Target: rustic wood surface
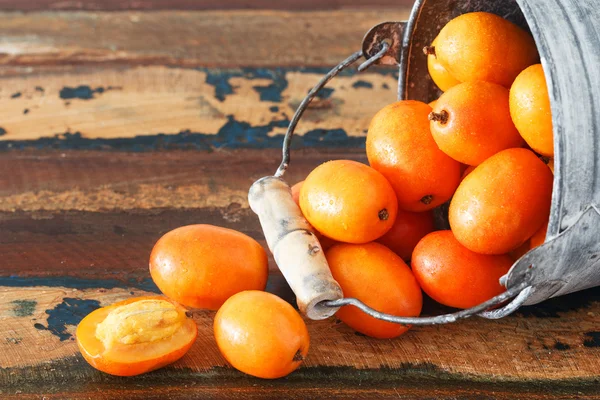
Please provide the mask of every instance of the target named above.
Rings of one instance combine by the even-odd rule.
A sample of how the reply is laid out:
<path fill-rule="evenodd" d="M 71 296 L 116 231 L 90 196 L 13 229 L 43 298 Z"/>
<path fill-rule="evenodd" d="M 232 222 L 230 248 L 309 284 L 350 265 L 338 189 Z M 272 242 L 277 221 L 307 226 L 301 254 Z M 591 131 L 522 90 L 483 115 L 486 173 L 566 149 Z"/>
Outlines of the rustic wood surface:
<path fill-rule="evenodd" d="M 32 11 L 25 13 L 0 12 L 0 235 L 0 399 L 40 399 L 345 398 L 349 399 L 398 398 L 600 398 L 600 288 L 592 289 L 527 307 L 500 322 L 476 318 L 448 326 L 414 328 L 396 340 L 374 340 L 355 333 L 334 318 L 321 322 L 307 321 L 312 346 L 304 367 L 282 380 L 266 381 L 248 377 L 229 367 L 216 348 L 211 327 L 214 313 L 206 311 L 194 315 L 200 331 L 197 343 L 182 360 L 159 371 L 131 379 L 107 376 L 88 366 L 79 354 L 73 337 L 76 324 L 91 310 L 128 297 L 158 292 L 148 273 L 148 256 L 155 241 L 166 231 L 189 223 L 209 223 L 241 230 L 265 244 L 257 219 L 247 206 L 247 189 L 255 179 L 274 172 L 279 161 L 281 136 L 301 98 L 326 69 L 358 48 L 364 31 L 379 21 L 405 18 L 408 10 L 383 0 L 366 7 L 367 1 L 307 2 L 315 7 L 290 1 L 282 2 L 281 10 L 210 10 L 223 2 L 149 1 L 129 2 L 0 0 L 0 9 Z M 363 74 L 345 73 L 315 103 L 299 126 L 288 181 L 297 182 L 322 161 L 338 158 L 364 160 L 364 136 L 373 113 L 395 99 L 396 71 L 374 68 Z M 271 259 L 268 289 L 293 303 L 293 296 Z M 427 300 L 425 314 L 449 311 Z M 136 10 L 96 12 L 94 8 Z M 33 11 L 87 9 L 83 12 Z"/>
<path fill-rule="evenodd" d="M 369 28 L 383 20 L 405 20 L 409 14 L 406 8 L 384 8 L 317 11 L 260 11 L 244 10 L 191 12 L 183 10 L 167 10 L 151 12 L 64 12 L 0 13 L 0 65 L 68 65 L 86 63 L 141 65 L 160 65 L 193 67 L 230 66 L 234 67 L 271 66 L 277 67 L 286 66 L 302 67 L 319 66 L 333 66 L 361 47 L 362 38 Z"/>
<path fill-rule="evenodd" d="M 0 0 L 0 10 L 11 11 L 65 10 L 119 11 L 124 10 L 153 10 L 174 9 L 178 10 L 237 9 L 267 9 L 300 10 L 356 8 L 379 8 L 383 6 L 391 7 L 406 6 L 412 5 L 413 0 L 283 0 L 229 0 L 225 1 L 219 0 L 28 0 L 24 1 L 14 0 Z"/>

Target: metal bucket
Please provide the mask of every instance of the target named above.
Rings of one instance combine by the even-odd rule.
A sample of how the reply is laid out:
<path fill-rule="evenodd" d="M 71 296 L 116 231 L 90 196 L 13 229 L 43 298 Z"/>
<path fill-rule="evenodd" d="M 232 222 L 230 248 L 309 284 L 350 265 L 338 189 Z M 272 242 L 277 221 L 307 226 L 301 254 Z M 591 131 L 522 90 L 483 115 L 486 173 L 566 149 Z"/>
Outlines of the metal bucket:
<path fill-rule="evenodd" d="M 423 47 L 431 43 L 441 28 L 451 19 L 466 12 L 485 11 L 499 15 L 529 30 L 535 39 L 547 80 L 553 118 L 555 155 L 553 196 L 547 236 L 544 244 L 530 251 L 514 264 L 504 281 L 508 288 L 527 281 L 529 287 L 520 299 L 525 304 L 534 304 L 549 298 L 600 285 L 600 4 L 595 0 L 485 0 L 467 1 L 445 0 L 422 0 L 415 3 L 408 22 L 402 24 L 403 40 L 400 52 L 399 98 L 431 101 L 441 94 L 428 75 L 427 58 L 422 55 Z"/>
<path fill-rule="evenodd" d="M 400 323 L 430 324 L 451 322 L 475 314 L 488 318 L 499 318 L 509 314 L 522 305 L 535 304 L 550 298 L 600 285 L 600 95 L 593 92 L 600 92 L 600 6 L 596 0 L 417 0 L 408 21 L 382 23 L 372 28 L 363 39 L 362 53 L 356 53 L 333 70 L 312 90 L 312 95 L 338 72 L 363 56 L 368 59 L 359 69 L 372 64 L 399 65 L 398 99 L 413 99 L 428 102 L 437 98 L 441 94 L 429 76 L 426 59 L 421 49 L 430 44 L 443 26 L 454 17 L 468 12 L 483 11 L 494 13 L 530 31 L 535 39 L 547 80 L 553 120 L 555 155 L 553 196 L 547 236 L 544 244 L 528 252 L 516 262 L 501 282 L 508 290 L 505 294 L 474 308 L 440 317 L 392 319 L 362 307 L 363 311 L 380 318 Z M 321 305 L 332 308 L 332 312 L 322 312 L 316 317 L 323 318 L 334 312 L 333 307 L 350 304 L 361 306 L 356 299 L 330 300 L 340 296 L 332 287 L 338 284 L 322 269 L 317 278 L 302 281 L 318 283 L 305 286 L 329 288 L 318 291 Z M 273 179 L 280 179 L 289 161 L 289 153 L 286 160 L 286 146 L 303 111 L 301 106 L 288 130 L 284 144 L 284 161 Z M 251 188 L 250 204 L 259 215 L 266 212 L 257 207 L 260 181 Z M 489 306 L 503 303 L 508 298 L 514 299 L 499 309 L 484 311 Z M 288 278 L 284 266 L 277 262 L 292 286 L 294 278 Z M 260 217 L 264 228 L 269 222 L 264 215 Z M 297 261 L 297 268 L 303 268 L 304 261 Z M 271 250 L 275 246 L 268 240 Z"/>

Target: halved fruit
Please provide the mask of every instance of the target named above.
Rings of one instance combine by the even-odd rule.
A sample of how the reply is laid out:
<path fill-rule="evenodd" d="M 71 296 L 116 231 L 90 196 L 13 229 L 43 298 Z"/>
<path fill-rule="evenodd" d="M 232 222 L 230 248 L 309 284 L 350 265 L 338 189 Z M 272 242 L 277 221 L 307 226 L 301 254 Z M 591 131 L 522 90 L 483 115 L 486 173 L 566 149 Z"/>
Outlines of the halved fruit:
<path fill-rule="evenodd" d="M 194 321 L 186 316 L 186 309 L 168 298 L 161 296 L 146 296 L 128 299 L 94 311 L 85 317 L 79 324 L 76 331 L 77 344 L 85 360 L 93 367 L 108 374 L 120 376 L 133 376 L 161 368 L 180 359 L 192 346 L 197 336 L 197 327 Z"/>

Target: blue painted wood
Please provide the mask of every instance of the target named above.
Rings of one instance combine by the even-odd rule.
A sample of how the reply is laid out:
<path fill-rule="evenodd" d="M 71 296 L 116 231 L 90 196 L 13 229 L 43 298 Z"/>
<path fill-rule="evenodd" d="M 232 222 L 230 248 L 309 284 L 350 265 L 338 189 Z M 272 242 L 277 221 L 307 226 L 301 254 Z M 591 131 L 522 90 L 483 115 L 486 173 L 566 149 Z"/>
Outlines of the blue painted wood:
<path fill-rule="evenodd" d="M 215 118 L 226 120 L 217 132 L 187 129 L 185 123 L 178 125 L 178 120 L 172 119 L 173 130 L 157 133 L 140 132 L 135 136 L 122 137 L 90 135 L 85 130 L 69 129 L 62 132 L 41 132 L 36 139 L 17 139 L 21 132 L 12 132 L 9 126 L 0 122 L 0 151 L 53 148 L 60 149 L 136 151 L 151 151 L 165 149 L 181 149 L 212 150 L 220 148 L 238 149 L 247 148 L 280 148 L 284 132 L 290 122 L 288 112 L 295 107 L 293 102 L 303 94 L 289 94 L 290 74 L 295 77 L 294 85 L 298 86 L 298 74 L 307 76 L 299 78 L 302 84 L 306 83 L 307 92 L 318 77 L 328 71 L 329 67 L 262 67 L 258 68 L 195 68 L 204 81 L 196 91 L 186 92 L 174 90 L 170 95 L 174 99 L 186 98 L 186 107 L 197 107 L 199 113 L 208 112 L 232 112 L 228 115 L 206 116 L 213 125 Z M 398 74 L 395 69 L 377 68 L 361 76 L 354 68 L 344 71 L 339 75 L 348 81 L 347 86 L 325 89 L 318 97 L 320 104 L 313 104 L 322 122 L 312 123 L 316 128 L 302 131 L 293 138 L 293 148 L 309 147 L 322 148 L 364 148 L 367 126 L 363 121 L 364 131 L 357 136 L 356 120 L 334 123 L 327 120 L 328 114 L 332 116 L 343 107 L 346 99 L 358 99 L 375 92 L 382 106 L 394 100 L 391 95 L 388 101 L 380 95 L 390 90 L 388 85 L 382 86 L 381 82 L 395 82 Z M 65 76 L 60 81 L 73 81 L 57 91 L 42 87 L 25 87 L 6 102 L 20 101 L 27 110 L 27 118 L 37 118 L 37 107 L 43 107 L 49 97 L 60 111 L 64 107 L 65 113 L 79 108 L 88 113 L 102 115 L 106 108 L 119 109 L 121 98 L 130 99 L 132 95 L 138 96 L 143 107 L 143 91 L 138 88 L 131 92 L 136 84 L 124 80 L 122 86 L 98 85 L 87 84 L 79 78 Z M 253 122 L 242 119 L 248 115 L 238 111 L 237 103 L 252 102 L 257 94 L 260 103 L 265 102 L 264 115 L 255 116 Z M 48 126 L 69 126 L 68 120 L 59 112 L 51 123 L 46 120 L 41 121 Z M 206 104 L 216 100 L 224 104 L 218 111 Z M 238 87 L 240 79 L 252 89 L 241 93 Z M 136 122 L 146 123 L 131 109 Z M 360 110 L 355 108 L 348 111 L 356 110 L 355 118 L 363 118 Z M 189 101 L 190 96 L 197 96 L 199 100 L 195 103 Z M 118 117 L 118 112 L 114 111 L 110 118 Z M 123 110 L 123 119 L 127 117 L 128 110 Z M 308 110 L 309 119 L 316 112 Z M 103 105 L 94 105 L 101 100 Z M 165 119 L 170 115 L 165 110 Z M 114 125 L 115 121 L 106 121 Z"/>

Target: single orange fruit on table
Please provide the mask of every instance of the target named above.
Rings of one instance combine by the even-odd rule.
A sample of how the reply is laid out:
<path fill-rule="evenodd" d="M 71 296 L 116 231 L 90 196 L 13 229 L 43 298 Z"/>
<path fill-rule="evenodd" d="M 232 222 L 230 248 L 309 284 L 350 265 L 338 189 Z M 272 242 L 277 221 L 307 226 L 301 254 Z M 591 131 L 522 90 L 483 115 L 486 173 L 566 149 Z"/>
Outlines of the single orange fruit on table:
<path fill-rule="evenodd" d="M 432 109 L 427 104 L 417 101 L 405 100 L 393 103 L 385 107 L 374 116 L 369 127 L 366 144 L 367 157 L 371 166 L 385 176 L 396 192 L 399 207 L 404 210 L 416 212 L 429 210 L 449 200 L 458 185 L 460 178 L 460 164 L 441 151 L 431 135 L 428 116 Z"/>
<path fill-rule="evenodd" d="M 422 239 L 413 251 L 412 268 L 413 272 L 422 289 L 432 298 L 439 303 L 456 308 L 469 308 L 484 302 L 501 293 L 505 290 L 499 283 L 499 279 L 508 272 L 513 263 L 513 259 L 507 255 L 486 255 L 478 254 L 468 249 L 459 243 L 450 230 L 432 232 Z"/>
<path fill-rule="evenodd" d="M 491 82 L 509 88 L 519 73 L 524 69 L 537 62 L 539 58 L 534 40 L 529 33 L 512 23 L 494 14 L 483 12 L 474 12 L 461 15 L 448 22 L 442 29 L 435 40 L 435 46 L 426 52 L 435 54 L 437 60 L 451 76 L 461 82 L 482 81 Z"/>
<path fill-rule="evenodd" d="M 551 110 L 548 90 L 543 70 L 541 64 L 535 64 L 522 71 L 517 77 L 511 87 L 510 92 L 510 112 L 514 123 L 520 134 L 534 151 L 545 156 L 553 157 L 554 153 L 553 131 Z"/>
<path fill-rule="evenodd" d="M 415 317 L 420 314 L 422 306 L 422 295 L 421 290 L 410 269 L 400 257 L 383 245 L 378 243 L 356 244 L 341 244 L 335 245 L 325 252 L 333 277 L 340 285 L 345 297 L 356 298 L 360 300 L 370 307 L 378 311 L 398 316 Z M 372 317 L 352 306 L 344 306 L 335 314 L 339 319 L 356 331 L 375 338 L 392 338 L 400 335 L 407 331 L 409 327 L 379 320 Z"/>
<path fill-rule="evenodd" d="M 194 343 L 197 335 L 197 327 L 194 321 L 186 316 L 186 309 L 164 296 L 148 296 L 128 299 L 94 311 L 85 317 L 77 327 L 76 334 L 77 344 L 85 360 L 95 368 L 109 374 L 121 376 L 134 376 L 157 369 L 174 362 L 182 357 Z"/>
<path fill-rule="evenodd" d="M 518 247 L 531 237 L 547 220 L 549 215 L 552 192 L 553 176 L 549 168 L 530 150 L 518 148 L 505 150 L 489 158 L 472 171 L 462 182 L 456 191 L 449 208 L 449 221 L 451 229 L 459 242 L 472 251 L 483 254 L 502 254 L 507 253 Z"/>
<path fill-rule="evenodd" d="M 233 296 L 226 301 L 216 314 L 214 322 L 214 333 L 218 347 L 222 354 L 233 367 L 247 374 L 266 379 L 273 379 L 285 376 L 298 368 L 306 357 L 309 349 L 309 335 L 305 323 L 298 313 L 291 305 L 275 295 L 266 292 L 256 291 L 244 291 Z"/>
<path fill-rule="evenodd" d="M 432 112 L 429 116 L 431 132 L 436 143 L 442 151 L 454 159 L 468 165 L 478 165 L 486 159 L 504 149 L 523 146 L 523 141 L 512 121 L 509 108 L 509 91 L 501 85 L 485 82 L 466 82 L 453 87 L 446 92 L 438 99 Z"/>
<path fill-rule="evenodd" d="M 208 225 L 199 224 L 181 227 L 167 233 L 155 244 L 150 257 L 150 272 L 153 280 L 161 291 L 170 298 L 186 306 L 216 310 L 231 296 L 238 292 L 251 289 L 264 290 L 266 285 L 268 273 L 268 259 L 265 251 L 260 244 L 247 235 L 230 229 Z"/>
<path fill-rule="evenodd" d="M 435 230 L 435 223 L 432 210 L 418 213 L 401 210 L 398 210 L 396 220 L 389 231 L 376 241 L 388 247 L 405 261 L 410 261 L 413 250 L 417 243 L 427 234 Z"/>
<path fill-rule="evenodd" d="M 384 234 L 390 229 L 396 218 L 398 203 L 393 188 L 383 175 L 367 165 L 355 161 L 345 160 L 337 160 L 327 162 L 319 166 L 310 173 L 304 182 L 300 191 L 300 205 L 303 215 L 313 227 L 324 235 L 334 240 L 351 243 L 365 243 L 375 240 Z"/>
<path fill-rule="evenodd" d="M 435 38 L 432 43 L 432 47 L 426 48 L 433 50 L 430 54 L 426 50 L 428 71 L 432 79 L 441 91 L 446 91 L 457 84 L 462 83 L 452 76 L 444 67 L 438 60 L 433 49 L 435 49 L 436 43 Z"/>

